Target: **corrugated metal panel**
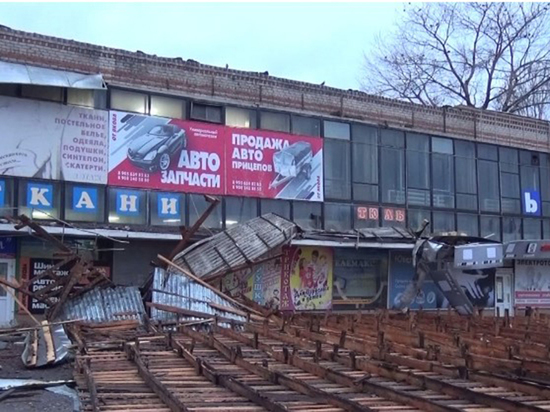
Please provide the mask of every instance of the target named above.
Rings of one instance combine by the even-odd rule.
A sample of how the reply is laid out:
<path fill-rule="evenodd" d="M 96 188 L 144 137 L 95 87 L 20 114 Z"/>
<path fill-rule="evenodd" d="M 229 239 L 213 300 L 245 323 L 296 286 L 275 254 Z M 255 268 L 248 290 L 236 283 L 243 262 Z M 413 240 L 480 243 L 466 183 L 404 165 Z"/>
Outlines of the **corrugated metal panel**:
<path fill-rule="evenodd" d="M 96 323 L 109 322 L 123 320 L 137 320 L 143 325 L 145 311 L 138 287 L 123 287 L 119 286 L 114 288 L 94 289 L 74 299 L 67 301 L 62 308 L 58 320 L 69 320 L 84 319 L 89 322 Z"/>

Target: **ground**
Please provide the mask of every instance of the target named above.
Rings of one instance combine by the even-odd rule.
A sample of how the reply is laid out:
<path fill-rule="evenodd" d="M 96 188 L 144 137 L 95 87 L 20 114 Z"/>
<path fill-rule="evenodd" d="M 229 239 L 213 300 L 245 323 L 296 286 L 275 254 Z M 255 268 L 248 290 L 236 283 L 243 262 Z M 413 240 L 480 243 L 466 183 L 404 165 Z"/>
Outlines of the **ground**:
<path fill-rule="evenodd" d="M 34 379 L 50 381 L 55 380 L 65 380 L 72 379 L 72 366 L 67 362 L 55 367 L 32 369 L 26 369 L 22 362 L 21 357 L 23 345 L 11 342 L 4 342 L 0 341 L 0 379 Z M 56 394 L 46 390 L 33 390 L 22 392 L 17 396 L 11 396 L 6 399 L 0 401 L 0 412 L 73 412 L 73 400 L 67 396 Z"/>

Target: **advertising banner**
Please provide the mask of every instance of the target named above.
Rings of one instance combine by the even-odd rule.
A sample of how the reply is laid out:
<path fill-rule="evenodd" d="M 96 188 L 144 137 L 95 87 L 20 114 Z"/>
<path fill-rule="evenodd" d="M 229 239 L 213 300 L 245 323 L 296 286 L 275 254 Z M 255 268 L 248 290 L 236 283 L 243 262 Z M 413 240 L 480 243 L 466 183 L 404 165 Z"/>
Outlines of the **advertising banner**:
<path fill-rule="evenodd" d="M 109 172 L 108 181 L 109 185 L 157 189 L 195 193 L 216 194 L 224 194 L 225 171 L 224 158 L 224 126 L 133 114 L 115 111 L 110 111 Z"/>
<path fill-rule="evenodd" d="M 29 278 L 31 282 L 33 278 L 38 276 L 61 261 L 60 259 L 53 259 L 31 258 L 29 261 L 28 271 L 29 269 Z M 47 307 L 45 303 L 40 302 L 33 298 L 28 299 L 28 308 L 31 313 L 35 314 L 39 314 L 43 313 Z M 45 278 L 32 283 L 31 289 L 30 291 L 34 293 L 54 282 L 51 278 Z M 55 271 L 55 275 L 60 277 L 63 276 L 67 276 L 72 264 L 64 265 Z"/>
<path fill-rule="evenodd" d="M 254 272 L 250 269 L 245 269 L 225 275 L 222 279 L 222 291 L 227 294 L 233 297 L 238 297 L 243 295 L 250 299 L 254 298 L 253 297 L 254 277 Z"/>
<path fill-rule="evenodd" d="M 107 184 L 108 140 L 107 136 L 108 112 L 52 103 L 6 97 L 0 96 L 0 121 L 2 125 L 0 132 L 0 174 L 14 176 L 103 184 Z"/>
<path fill-rule="evenodd" d="M 281 267 L 281 258 L 277 258 L 268 261 L 256 267 L 254 278 L 254 287 L 253 298 L 258 304 L 268 306 L 274 308 L 278 308 L 280 304 Z"/>
<path fill-rule="evenodd" d="M 547 275 L 550 267 L 550 260 L 518 260 L 515 264 L 515 306 L 521 308 L 528 306 L 533 308 L 542 307 L 550 307 L 550 277 Z"/>
<path fill-rule="evenodd" d="M 227 194 L 232 195 L 279 199 L 323 201 L 323 139 L 262 130 L 241 129 L 231 128 L 226 144 L 227 182 Z"/>
<path fill-rule="evenodd" d="M 283 248 L 281 279 L 281 310 L 319 310 L 331 308 L 333 269 L 333 256 L 332 249 L 320 247 L 305 247 L 289 246 Z"/>

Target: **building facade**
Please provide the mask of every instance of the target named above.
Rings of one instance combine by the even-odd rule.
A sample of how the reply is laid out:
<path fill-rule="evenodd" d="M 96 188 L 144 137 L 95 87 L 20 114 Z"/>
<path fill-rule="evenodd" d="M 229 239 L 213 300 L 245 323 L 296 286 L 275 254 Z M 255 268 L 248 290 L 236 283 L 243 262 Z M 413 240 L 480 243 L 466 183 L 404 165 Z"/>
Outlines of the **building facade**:
<path fill-rule="evenodd" d="M 2 123 L 0 202 L 6 216 L 24 213 L 44 222 L 51 233 L 63 233 L 95 252 L 94 260 L 110 268 L 117 283 L 141 283 L 147 276 L 143 269 L 157 253 L 166 253 L 180 237 L 177 227 L 192 225 L 208 205 L 202 194 L 217 195 L 222 201 L 205 223 L 205 233 L 212 233 L 266 212 L 275 212 L 307 228 L 339 231 L 382 226 L 418 227 L 427 218 L 432 232 L 456 230 L 505 242 L 517 239 L 539 239 L 550 236 L 550 124 L 543 121 L 460 107 L 430 108 L 344 90 L 272 77 L 265 73 L 248 72 L 210 66 L 179 58 L 165 58 L 93 45 L 0 27 L 0 116 Z M 17 273 L 21 276 L 42 258 L 53 259 L 53 251 L 41 249 L 30 239 L 17 239 Z M 90 231 L 60 229 L 59 219 Z M 13 225 L 3 223 L 0 227 L 5 236 L 13 235 Z M 131 239 L 131 243 L 121 245 L 97 234 L 116 239 Z M 35 76 L 30 80 L 16 77 L 21 69 Z M 104 83 L 97 84 L 98 73 Z M 92 249 L 86 242 L 96 242 Z"/>

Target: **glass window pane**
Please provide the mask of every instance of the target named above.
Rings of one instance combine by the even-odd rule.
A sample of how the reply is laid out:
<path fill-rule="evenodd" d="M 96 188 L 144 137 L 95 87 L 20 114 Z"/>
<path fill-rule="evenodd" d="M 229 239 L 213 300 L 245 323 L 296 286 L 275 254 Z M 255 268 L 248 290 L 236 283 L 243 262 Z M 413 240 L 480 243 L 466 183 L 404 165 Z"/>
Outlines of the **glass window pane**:
<path fill-rule="evenodd" d="M 288 114 L 271 112 L 260 112 L 260 128 L 263 129 L 284 132 L 290 132 L 290 117 Z"/>
<path fill-rule="evenodd" d="M 496 161 L 498 160 L 498 156 L 497 147 L 495 146 L 484 144 L 479 143 L 477 146 L 478 156 L 479 159 L 491 160 Z"/>
<path fill-rule="evenodd" d="M 18 95 L 18 91 L 19 85 L 17 84 L 12 84 L 0 83 L 0 95 L 5 96 L 17 97 Z"/>
<path fill-rule="evenodd" d="M 500 196 L 499 192 L 498 165 L 496 162 L 478 160 L 479 195 L 480 211 L 500 212 L 500 207 L 499 200 Z"/>
<path fill-rule="evenodd" d="M 381 147 L 381 170 L 380 183 L 382 195 L 382 202 L 384 203 L 405 204 L 405 181 L 404 158 L 404 149 L 394 149 L 386 147 Z"/>
<path fill-rule="evenodd" d="M 503 242 L 507 242 L 515 240 L 521 239 L 521 218 L 503 217 Z"/>
<path fill-rule="evenodd" d="M 321 210 L 322 206 L 321 203 L 307 202 L 293 202 L 293 221 L 297 224 L 304 229 L 320 229 L 322 226 L 322 214 Z"/>
<path fill-rule="evenodd" d="M 319 137 L 320 135 L 320 120 L 313 118 L 300 116 L 294 115 L 296 116 L 292 116 L 292 133 L 294 134 L 310 136 Z"/>
<path fill-rule="evenodd" d="M 148 113 L 148 98 L 147 94 L 113 89 L 110 92 L 110 108 L 113 109 L 132 112 L 143 113 Z"/>
<path fill-rule="evenodd" d="M 351 209 L 350 205 L 344 204 L 335 204 L 325 203 L 325 230 L 343 231 L 351 229 Z"/>
<path fill-rule="evenodd" d="M 47 86 L 22 85 L 21 93 L 22 97 L 30 98 L 39 100 L 43 100 L 59 102 L 63 102 L 63 88 L 59 87 Z"/>
<path fill-rule="evenodd" d="M 515 174 L 507 173 L 501 173 L 501 192 L 503 197 L 514 198 L 520 199 L 520 190 L 519 175 Z"/>
<path fill-rule="evenodd" d="M 351 197 L 350 152 L 349 143 L 347 142 L 331 139 L 326 139 L 324 143 L 324 165 L 325 185 L 324 189 L 325 193 L 325 197 L 337 199 L 348 199 Z"/>
<path fill-rule="evenodd" d="M 477 181 L 475 155 L 475 146 L 473 142 L 455 141 L 455 180 L 457 193 L 472 194 L 477 194 Z M 459 207 L 457 201 L 457 207 Z"/>
<path fill-rule="evenodd" d="M 92 186 L 80 184 L 65 183 L 65 220 L 72 221 L 95 222 L 103 222 L 105 218 L 105 187 L 99 186 Z"/>
<path fill-rule="evenodd" d="M 435 153 L 447 154 L 451 155 L 454 154 L 453 149 L 453 141 L 450 139 L 436 137 L 432 137 L 432 152 Z"/>
<path fill-rule="evenodd" d="M 262 199 L 260 204 L 261 208 L 261 215 L 269 213 L 274 213 L 287 219 L 290 219 L 290 202 L 284 200 L 266 199 Z"/>
<path fill-rule="evenodd" d="M 500 218 L 495 216 L 480 216 L 480 236 L 486 238 L 493 240 L 500 241 L 501 237 Z"/>
<path fill-rule="evenodd" d="M 353 183 L 353 200 L 364 201 L 378 202 L 378 185 L 363 184 L 357 183 Z"/>
<path fill-rule="evenodd" d="M 546 200 L 546 201 L 550 200 L 550 168 L 546 167 L 541 167 L 539 171 L 540 171 L 540 176 L 541 194 L 542 200 Z"/>
<path fill-rule="evenodd" d="M 359 183 L 378 184 L 378 150 L 377 146 L 353 142 L 352 147 L 353 173 L 353 181 Z M 324 141 L 328 143 L 328 140 Z"/>
<path fill-rule="evenodd" d="M 16 211 L 13 207 L 14 205 L 14 181 L 9 178 L 2 178 L 0 181 L 0 216 L 13 216 Z"/>
<path fill-rule="evenodd" d="M 454 208 L 454 156 L 435 153 L 432 156 L 432 170 L 433 192 L 433 206 L 441 208 Z"/>
<path fill-rule="evenodd" d="M 501 172 L 518 173 L 518 151 L 515 149 L 499 147 L 499 151 L 500 163 Z"/>
<path fill-rule="evenodd" d="M 208 105 L 197 103 L 193 103 L 192 106 L 191 117 L 196 120 L 200 120 L 208 122 L 217 123 L 221 123 L 222 119 L 222 106 L 216 106 Z"/>
<path fill-rule="evenodd" d="M 255 129 L 257 125 L 256 124 L 256 111 L 242 108 L 234 107 L 226 107 L 225 118 L 225 123 L 226 125 L 234 127 L 251 128 Z"/>
<path fill-rule="evenodd" d="M 88 107 L 94 107 L 94 90 L 68 88 L 67 93 L 67 103 L 71 105 L 83 106 Z"/>
<path fill-rule="evenodd" d="M 376 146 L 378 143 L 378 129 L 375 127 L 356 124 L 352 124 L 352 139 L 354 142 L 361 143 L 373 146 Z"/>
<path fill-rule="evenodd" d="M 149 196 L 150 224 L 156 226 L 181 226 L 185 225 L 185 199 L 184 194 L 150 191 Z"/>
<path fill-rule="evenodd" d="M 257 203 L 256 199 L 250 198 L 246 198 L 226 197 L 225 199 L 226 229 L 236 224 L 244 222 L 258 216 L 257 215 Z"/>
<path fill-rule="evenodd" d="M 461 232 L 465 232 L 468 236 L 479 236 L 478 219 L 477 215 L 467 214 L 462 214 L 458 213 L 457 216 L 457 230 Z"/>
<path fill-rule="evenodd" d="M 203 213 L 210 205 L 210 203 L 206 201 L 205 196 L 201 195 L 193 194 L 188 195 L 189 201 L 189 224 L 193 226 Z M 220 202 L 212 211 L 208 217 L 205 221 L 202 226 L 209 229 L 221 229 L 223 224 L 222 219 L 222 205 Z"/>
<path fill-rule="evenodd" d="M 457 209 L 466 210 L 476 210 L 478 209 L 477 202 L 477 195 L 461 194 L 460 193 L 456 195 L 456 205 Z"/>
<path fill-rule="evenodd" d="M 405 148 L 405 137 L 404 132 L 388 129 L 382 129 L 380 132 L 380 144 L 381 146 L 397 148 Z"/>
<path fill-rule="evenodd" d="M 443 232 L 454 231 L 455 227 L 454 214 L 451 212 L 441 212 L 433 211 L 433 219 L 432 228 L 433 232 Z"/>
<path fill-rule="evenodd" d="M 544 219 L 542 223 L 543 225 L 543 238 L 546 239 L 550 238 L 550 220 L 546 219 Z"/>
<path fill-rule="evenodd" d="M 541 219 L 535 219 L 523 218 L 523 239 L 531 240 L 532 239 L 534 240 L 541 239 Z"/>
<path fill-rule="evenodd" d="M 179 119 L 186 119 L 186 102 L 180 99 L 161 96 L 151 95 L 151 115 L 156 116 Z"/>
<path fill-rule="evenodd" d="M 539 191 L 540 186 L 539 175 L 539 168 L 532 166 L 521 166 L 521 190 L 530 190 Z M 519 186 L 518 189 L 519 192 Z"/>
<path fill-rule="evenodd" d="M 147 192 L 144 190 L 133 190 L 127 189 L 109 188 L 109 214 L 108 219 L 109 223 L 120 224 L 134 224 L 145 225 L 147 222 Z"/>
<path fill-rule="evenodd" d="M 429 140 L 428 136 L 410 133 L 407 133 L 407 180 L 408 188 L 421 189 L 430 189 L 430 183 L 429 146 Z M 429 197 L 427 200 L 428 203 L 420 202 L 415 197 L 416 193 L 413 191 L 413 197 L 408 201 L 412 200 L 412 204 L 429 205 Z"/>
<path fill-rule="evenodd" d="M 501 205 L 502 213 L 511 214 L 520 214 L 521 212 L 521 208 L 520 201 L 519 199 L 503 198 L 501 200 Z"/>
<path fill-rule="evenodd" d="M 61 206 L 60 185 L 58 182 L 48 181 L 27 181 L 19 180 L 19 206 L 18 213 L 26 215 L 34 219 L 39 219 L 50 220 L 55 218 L 59 220 Z"/>
<path fill-rule="evenodd" d="M 430 224 L 426 230 L 423 234 L 425 235 L 432 232 L 431 227 L 431 221 L 430 212 L 424 209 L 410 209 L 407 211 L 408 219 L 408 227 L 415 231 L 419 230 L 423 225 L 424 220 L 428 221 Z"/>
<path fill-rule="evenodd" d="M 350 125 L 346 123 L 337 122 L 331 121 L 324 121 L 324 137 L 337 139 L 350 140 Z"/>

